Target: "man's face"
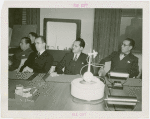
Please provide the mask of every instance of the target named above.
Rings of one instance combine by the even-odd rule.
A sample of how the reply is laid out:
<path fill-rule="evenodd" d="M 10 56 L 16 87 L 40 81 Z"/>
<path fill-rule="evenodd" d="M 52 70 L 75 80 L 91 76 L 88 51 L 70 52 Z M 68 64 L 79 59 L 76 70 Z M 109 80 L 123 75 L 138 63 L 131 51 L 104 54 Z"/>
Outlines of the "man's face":
<path fill-rule="evenodd" d="M 130 41 L 126 40 L 124 40 L 121 46 L 121 49 L 122 53 L 129 53 L 132 48 L 132 46 L 130 46 Z"/>
<path fill-rule="evenodd" d="M 37 51 L 39 52 L 45 48 L 45 43 L 42 42 L 41 38 L 36 38 L 35 41 L 35 46 Z"/>
<path fill-rule="evenodd" d="M 35 39 L 35 37 L 30 34 L 27 36 L 31 39 L 31 43 L 34 43 Z"/>
<path fill-rule="evenodd" d="M 80 53 L 83 49 L 83 47 L 80 47 L 80 41 L 74 41 L 72 50 L 74 54 L 75 53 Z"/>
<path fill-rule="evenodd" d="M 25 39 L 22 39 L 20 43 L 20 48 L 24 51 L 29 48 L 29 44 L 26 44 L 26 43 Z"/>

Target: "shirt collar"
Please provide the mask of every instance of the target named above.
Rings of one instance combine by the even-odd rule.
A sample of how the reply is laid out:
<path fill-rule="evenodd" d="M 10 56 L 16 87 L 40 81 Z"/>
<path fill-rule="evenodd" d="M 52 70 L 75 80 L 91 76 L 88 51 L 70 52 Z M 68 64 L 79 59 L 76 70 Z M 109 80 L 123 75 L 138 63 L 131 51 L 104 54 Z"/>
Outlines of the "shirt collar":
<path fill-rule="evenodd" d="M 78 59 L 79 55 L 80 57 L 81 52 L 77 54 L 74 53 L 74 57 L 75 59 L 76 54 Z"/>
<path fill-rule="evenodd" d="M 46 49 L 43 50 L 39 52 L 40 54 L 41 55 L 45 50 Z"/>
<path fill-rule="evenodd" d="M 124 54 L 122 55 L 126 56 L 132 52 L 126 53 L 122 53 L 122 52 L 119 54 Z"/>

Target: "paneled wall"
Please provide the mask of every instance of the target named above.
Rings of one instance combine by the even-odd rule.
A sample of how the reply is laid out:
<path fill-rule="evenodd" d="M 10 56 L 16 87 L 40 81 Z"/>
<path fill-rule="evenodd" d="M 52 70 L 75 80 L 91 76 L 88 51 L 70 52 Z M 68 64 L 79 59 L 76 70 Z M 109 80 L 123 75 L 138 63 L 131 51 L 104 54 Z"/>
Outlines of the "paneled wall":
<path fill-rule="evenodd" d="M 119 43 L 119 47 L 120 49 L 120 45 L 123 39 L 124 40 L 126 38 L 131 38 L 135 40 L 135 49 L 134 47 L 133 52 L 143 53 L 142 52 L 142 39 L 143 41 L 142 36 L 142 17 L 143 19 L 142 14 L 142 9 L 123 9 L 122 11 L 122 15 L 120 29 Z"/>

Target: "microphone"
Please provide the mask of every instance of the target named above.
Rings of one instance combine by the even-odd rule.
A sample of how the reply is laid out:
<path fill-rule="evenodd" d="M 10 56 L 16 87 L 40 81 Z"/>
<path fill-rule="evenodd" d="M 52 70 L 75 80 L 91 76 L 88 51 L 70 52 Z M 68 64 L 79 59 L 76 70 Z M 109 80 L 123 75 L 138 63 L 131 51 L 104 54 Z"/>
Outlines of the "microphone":
<path fill-rule="evenodd" d="M 94 53 L 88 53 L 89 56 L 93 55 L 94 59 L 96 57 L 98 53 L 97 52 L 96 53 L 94 49 L 93 52 Z"/>
<path fill-rule="evenodd" d="M 97 52 L 96 53 L 94 49 L 93 52 L 94 53 L 88 53 L 89 57 L 88 67 L 88 71 L 84 73 L 83 78 L 86 82 L 91 82 L 93 78 L 93 76 L 92 72 L 90 72 L 91 58 L 92 54 L 94 57 L 95 58 L 96 57 L 98 53 Z"/>

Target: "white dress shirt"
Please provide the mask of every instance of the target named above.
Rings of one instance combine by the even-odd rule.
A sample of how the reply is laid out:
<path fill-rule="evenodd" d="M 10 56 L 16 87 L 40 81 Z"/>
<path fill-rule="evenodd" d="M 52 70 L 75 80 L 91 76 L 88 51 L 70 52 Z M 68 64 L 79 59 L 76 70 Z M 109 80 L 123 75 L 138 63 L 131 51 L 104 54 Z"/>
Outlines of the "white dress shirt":
<path fill-rule="evenodd" d="M 129 54 L 128 52 L 127 54 L 121 53 L 120 56 L 120 60 L 122 60 L 125 56 Z"/>
<path fill-rule="evenodd" d="M 75 56 L 76 56 L 76 60 L 78 59 L 81 53 L 78 53 L 78 54 L 74 54 L 74 58 L 73 59 L 75 58 Z M 77 55 L 77 56 L 76 55 Z"/>
<path fill-rule="evenodd" d="M 43 50 L 39 52 L 40 54 L 40 55 L 46 50 Z"/>

